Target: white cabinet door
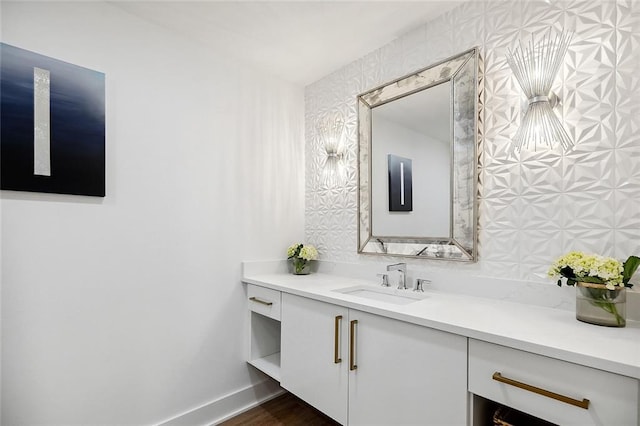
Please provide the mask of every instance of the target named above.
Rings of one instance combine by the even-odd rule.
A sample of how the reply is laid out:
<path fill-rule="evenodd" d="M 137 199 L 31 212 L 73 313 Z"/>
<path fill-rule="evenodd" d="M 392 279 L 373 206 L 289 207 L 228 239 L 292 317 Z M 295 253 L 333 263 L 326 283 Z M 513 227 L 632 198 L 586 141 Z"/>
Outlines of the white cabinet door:
<path fill-rule="evenodd" d="M 350 321 L 358 320 L 355 326 L 355 370 L 349 372 L 349 425 L 457 425 L 467 425 L 467 338 L 367 313 L 350 310 Z"/>
<path fill-rule="evenodd" d="M 348 372 L 347 322 L 348 310 L 345 308 L 289 294 L 283 293 L 281 315 L 281 386 L 342 424 L 347 424 Z"/>

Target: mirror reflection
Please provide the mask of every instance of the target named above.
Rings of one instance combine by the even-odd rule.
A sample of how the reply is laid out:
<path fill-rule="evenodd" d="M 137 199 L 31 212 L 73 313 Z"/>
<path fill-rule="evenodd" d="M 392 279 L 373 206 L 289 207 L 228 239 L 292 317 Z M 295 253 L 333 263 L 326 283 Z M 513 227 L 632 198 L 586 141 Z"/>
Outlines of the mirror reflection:
<path fill-rule="evenodd" d="M 479 115 L 478 52 L 476 48 L 389 83 L 358 96 L 358 156 L 359 160 L 358 211 L 358 253 L 469 261 L 475 261 L 477 256 L 477 159 Z"/>
<path fill-rule="evenodd" d="M 447 82 L 379 106 L 372 109 L 372 200 L 372 233 L 377 236 L 398 237 L 434 237 L 445 238 L 449 236 L 451 225 L 451 186 L 451 136 L 450 113 L 451 84 Z M 393 158 L 400 158 L 399 171 L 393 169 Z M 394 206 L 394 196 L 400 204 L 401 209 Z M 394 172 L 398 175 L 396 183 Z"/>

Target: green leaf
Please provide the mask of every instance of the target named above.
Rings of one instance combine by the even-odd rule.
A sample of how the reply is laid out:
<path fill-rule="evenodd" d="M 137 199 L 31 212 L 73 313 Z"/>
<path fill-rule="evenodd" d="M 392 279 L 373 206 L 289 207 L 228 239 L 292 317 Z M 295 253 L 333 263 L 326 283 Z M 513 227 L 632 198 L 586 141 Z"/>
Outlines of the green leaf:
<path fill-rule="evenodd" d="M 559 271 L 561 275 L 567 278 L 575 278 L 575 275 L 571 267 L 567 266 L 564 267 L 559 270 L 561 271 Z"/>
<path fill-rule="evenodd" d="M 587 276 L 588 277 L 575 278 L 575 281 L 578 282 L 583 282 L 599 284 L 603 284 L 604 282 L 605 281 L 601 278 L 597 277 Z"/>
<path fill-rule="evenodd" d="M 640 258 L 636 256 L 631 256 L 624 262 L 623 269 L 623 282 L 626 286 L 640 265 Z"/>

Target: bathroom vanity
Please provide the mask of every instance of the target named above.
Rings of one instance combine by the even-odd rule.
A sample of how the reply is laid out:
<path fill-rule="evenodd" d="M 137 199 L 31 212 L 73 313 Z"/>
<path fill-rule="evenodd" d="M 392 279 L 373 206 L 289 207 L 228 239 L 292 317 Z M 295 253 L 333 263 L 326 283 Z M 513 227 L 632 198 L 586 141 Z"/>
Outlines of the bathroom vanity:
<path fill-rule="evenodd" d="M 376 285 L 375 278 L 364 280 L 319 273 L 306 276 L 295 276 L 282 272 L 254 271 L 245 268 L 242 281 L 247 284 L 251 347 L 248 362 L 280 382 L 281 386 L 341 423 L 352 425 L 395 424 L 482 425 L 489 406 L 499 403 L 554 423 L 564 425 L 639 426 L 640 376 L 640 323 L 630 320 L 626 328 L 607 328 L 576 322 L 572 312 L 518 303 L 431 291 L 420 293 Z"/>

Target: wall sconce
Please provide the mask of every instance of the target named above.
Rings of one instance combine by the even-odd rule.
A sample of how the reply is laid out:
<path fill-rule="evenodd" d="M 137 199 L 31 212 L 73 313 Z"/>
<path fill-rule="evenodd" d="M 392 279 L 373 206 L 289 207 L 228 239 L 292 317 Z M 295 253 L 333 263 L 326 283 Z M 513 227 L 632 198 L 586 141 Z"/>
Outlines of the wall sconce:
<path fill-rule="evenodd" d="M 538 147 L 552 148 L 559 145 L 566 151 L 573 146 L 573 142 L 554 113 L 553 108 L 560 103 L 556 94 L 551 91 L 551 86 L 560 68 L 572 37 L 573 33 L 562 31 L 553 37 L 551 27 L 548 32 L 537 44 L 533 35 L 525 50 L 521 43 L 513 50 L 509 49 L 506 57 L 508 63 L 527 98 L 526 110 L 519 129 L 514 139 L 514 151 L 520 152 L 524 148 L 536 151 Z"/>
<path fill-rule="evenodd" d="M 346 173 L 344 161 L 344 148 L 343 135 L 345 124 L 345 120 L 339 112 L 322 117 L 316 125 L 316 131 L 320 142 L 326 153 L 322 169 L 321 184 L 326 187 L 334 187 L 344 182 Z"/>

